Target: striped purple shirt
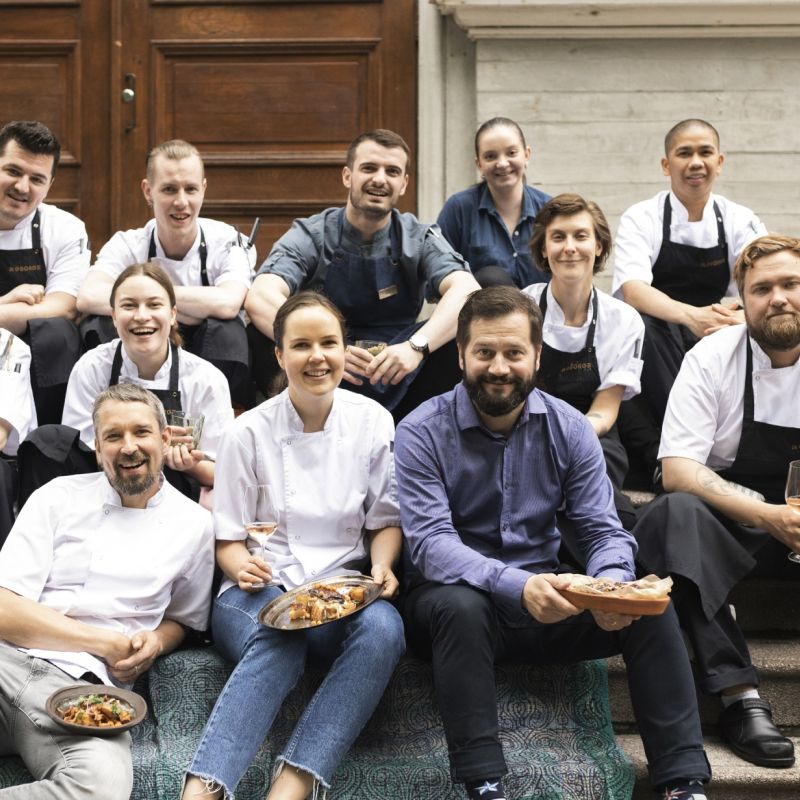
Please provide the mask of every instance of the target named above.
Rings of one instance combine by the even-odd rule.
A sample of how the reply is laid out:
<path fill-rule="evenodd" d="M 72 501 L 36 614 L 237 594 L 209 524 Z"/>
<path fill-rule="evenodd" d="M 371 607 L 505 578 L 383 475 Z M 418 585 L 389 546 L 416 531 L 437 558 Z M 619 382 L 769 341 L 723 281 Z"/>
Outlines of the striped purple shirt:
<path fill-rule="evenodd" d="M 465 582 L 519 608 L 524 584 L 532 573 L 554 572 L 557 568 L 560 537 L 556 524 L 556 513 L 564 502 L 566 514 L 574 523 L 589 575 L 632 581 L 634 576 L 635 539 L 622 528 L 615 511 L 612 490 L 598 438 L 586 418 L 566 403 L 535 389 L 530 395 L 509 437 L 489 432 L 482 423 L 462 383 L 452 391 L 425 402 L 397 426 L 395 457 L 403 530 L 413 565 L 426 579 L 447 584 Z"/>

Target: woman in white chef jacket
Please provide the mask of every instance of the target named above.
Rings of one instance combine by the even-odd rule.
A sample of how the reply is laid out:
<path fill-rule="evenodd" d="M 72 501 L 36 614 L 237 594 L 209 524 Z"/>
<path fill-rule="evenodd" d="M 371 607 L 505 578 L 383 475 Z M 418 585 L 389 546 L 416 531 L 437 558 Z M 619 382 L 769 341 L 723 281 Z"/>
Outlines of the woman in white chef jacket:
<path fill-rule="evenodd" d="M 552 275 L 549 284 L 534 284 L 523 290 L 538 302 L 543 314 L 543 344 L 536 387 L 567 402 L 585 415 L 600 439 L 614 492 L 617 511 L 625 527 L 630 529 L 636 520 L 630 500 L 620 491 L 628 470 L 627 456 L 615 428 L 621 402 L 639 393 L 642 362 L 640 357 L 645 327 L 638 313 L 630 306 L 596 289 L 593 285 L 593 276 L 602 269 L 611 249 L 612 240 L 608 224 L 600 208 L 594 203 L 574 194 L 562 194 L 546 202 L 537 215 L 530 245 L 533 256 L 541 268 Z"/>
<path fill-rule="evenodd" d="M 288 389 L 241 416 L 226 430 L 218 455 L 214 510 L 218 562 L 225 576 L 211 616 L 215 647 L 236 665 L 209 718 L 189 769 L 182 799 L 230 797 L 267 736 L 284 699 L 305 669 L 307 658 L 333 664 L 278 758 L 268 800 L 302 800 L 312 793 L 324 796 L 337 765 L 375 709 L 404 647 L 403 624 L 394 606 L 382 599 L 341 620 L 300 631 L 281 631 L 261 625 L 257 614 L 267 602 L 304 583 L 348 572 L 369 572 L 387 599 L 399 588 L 392 568 L 400 553 L 401 534 L 392 455 L 394 432 L 391 414 L 373 400 L 338 388 L 344 371 L 346 341 L 343 317 L 328 299 L 310 291 L 292 296 L 279 310 L 275 322 L 276 355 L 288 381 Z M 263 551 L 245 532 L 244 523 L 258 516 L 245 487 L 267 484 L 277 499 L 277 529 L 266 541 Z"/>

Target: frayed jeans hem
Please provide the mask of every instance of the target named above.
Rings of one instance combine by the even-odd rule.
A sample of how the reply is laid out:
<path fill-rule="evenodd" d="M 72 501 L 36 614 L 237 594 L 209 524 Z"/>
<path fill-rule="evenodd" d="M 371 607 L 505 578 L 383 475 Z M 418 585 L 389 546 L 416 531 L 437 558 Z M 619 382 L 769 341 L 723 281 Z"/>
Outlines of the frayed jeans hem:
<path fill-rule="evenodd" d="M 312 770 L 301 764 L 293 762 L 282 755 L 276 758 L 276 764 L 273 773 L 273 781 L 277 778 L 286 764 L 313 777 L 313 783 L 310 800 L 326 800 L 328 791 L 331 789 L 330 784 Z"/>
<path fill-rule="evenodd" d="M 188 777 L 193 777 L 197 778 L 205 783 L 205 791 L 210 794 L 222 788 L 223 794 L 223 800 L 235 800 L 235 793 L 229 790 L 225 785 L 220 782 L 213 776 L 202 774 L 186 772 L 183 777 L 181 792 L 182 796 Z"/>

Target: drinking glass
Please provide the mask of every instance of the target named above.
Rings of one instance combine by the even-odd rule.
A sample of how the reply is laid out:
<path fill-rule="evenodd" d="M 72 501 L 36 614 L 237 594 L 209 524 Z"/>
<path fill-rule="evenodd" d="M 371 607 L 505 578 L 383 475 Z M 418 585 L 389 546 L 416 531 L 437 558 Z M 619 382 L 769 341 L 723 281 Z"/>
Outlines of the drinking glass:
<path fill-rule="evenodd" d="M 244 501 L 242 509 L 242 522 L 248 537 L 254 540 L 258 545 L 261 558 L 266 561 L 266 547 L 267 539 L 274 533 L 278 526 L 279 510 L 276 493 L 272 485 L 260 484 L 246 486 L 244 492 Z M 252 589 L 261 590 L 266 585 L 262 582 L 252 584 Z"/>
<path fill-rule="evenodd" d="M 355 346 L 367 350 L 374 358 L 388 346 L 386 342 L 375 340 L 358 340 L 354 342 Z"/>
<path fill-rule="evenodd" d="M 190 415 L 185 414 L 181 411 L 169 411 L 167 415 L 167 419 L 171 432 L 171 444 L 190 444 L 191 449 L 197 449 L 201 438 L 204 424 L 204 415 L 200 414 Z M 187 441 L 191 437 L 191 442 Z"/>
<path fill-rule="evenodd" d="M 787 479 L 785 494 L 786 504 L 800 511 L 800 460 L 790 461 Z M 789 560 L 800 564 L 800 553 L 794 552 L 790 552 L 788 556 Z"/>

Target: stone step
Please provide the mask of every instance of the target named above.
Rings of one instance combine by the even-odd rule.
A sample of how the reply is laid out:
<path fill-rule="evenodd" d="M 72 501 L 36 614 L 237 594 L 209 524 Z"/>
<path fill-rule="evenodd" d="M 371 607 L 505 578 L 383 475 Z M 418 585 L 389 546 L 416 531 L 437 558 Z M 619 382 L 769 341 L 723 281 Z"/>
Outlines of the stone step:
<path fill-rule="evenodd" d="M 712 769 L 713 779 L 709 787 L 709 798 L 715 800 L 797 800 L 800 790 L 800 764 L 788 769 L 770 769 L 755 766 L 736 757 L 716 737 L 706 737 L 706 749 Z M 637 734 L 625 734 L 617 736 L 618 742 L 634 764 L 636 779 L 632 800 L 652 800 L 656 797 L 647 778 L 646 761 L 641 740 Z M 800 739 L 793 739 L 796 751 L 800 753 Z"/>
<path fill-rule="evenodd" d="M 800 641 L 781 639 L 750 639 L 749 644 L 752 658 L 761 678 L 760 694 L 772 703 L 774 719 L 777 725 L 789 735 L 800 734 Z M 629 696 L 624 663 L 620 655 L 608 660 L 609 678 L 609 693 L 612 717 L 617 732 L 627 732 L 633 730 L 635 724 Z M 716 698 L 698 694 L 698 699 L 704 730 L 715 732 L 720 706 Z"/>
<path fill-rule="evenodd" d="M 731 601 L 734 606 L 737 620 L 745 633 L 800 632 L 800 584 L 795 581 L 772 579 L 749 579 L 741 582 L 732 593 Z M 798 579 L 800 579 L 800 565 L 798 565 Z"/>

